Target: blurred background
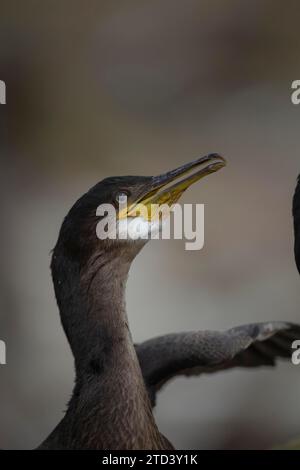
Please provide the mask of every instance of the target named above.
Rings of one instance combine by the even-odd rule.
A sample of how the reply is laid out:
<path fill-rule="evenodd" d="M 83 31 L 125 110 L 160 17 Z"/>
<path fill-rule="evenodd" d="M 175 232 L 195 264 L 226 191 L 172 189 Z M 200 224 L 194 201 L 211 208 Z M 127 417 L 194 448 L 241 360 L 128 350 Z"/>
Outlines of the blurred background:
<path fill-rule="evenodd" d="M 299 27 L 300 5 L 298 1 L 260 0 L 156 0 L 90 1 L 76 0 L 28 1 L 0 0 L 0 78 L 7 84 L 7 105 L 0 105 L 1 214 L 0 311 L 0 338 L 7 343 L 7 366 L 0 366 L 0 447 L 25 449 L 37 446 L 61 419 L 71 392 L 74 378 L 72 357 L 60 324 L 49 272 L 50 251 L 54 246 L 62 219 L 75 200 L 92 185 L 106 176 L 129 174 L 158 174 L 208 152 L 221 152 L 228 160 L 227 168 L 192 187 L 181 201 L 205 203 L 205 248 L 198 252 L 184 251 L 184 241 L 151 241 L 134 262 L 128 283 L 127 302 L 131 328 L 136 342 L 164 333 L 197 329 L 223 329 L 249 322 L 275 320 L 299 321 L 299 277 L 294 264 L 291 211 L 291 200 L 299 168 L 300 107 L 291 104 L 291 82 L 299 78 Z M 161 431 L 180 449 L 264 448 L 284 442 L 300 433 L 300 369 L 290 363 L 282 363 L 275 369 L 235 370 L 197 378 L 178 379 L 166 387 L 160 395 L 155 413 Z"/>

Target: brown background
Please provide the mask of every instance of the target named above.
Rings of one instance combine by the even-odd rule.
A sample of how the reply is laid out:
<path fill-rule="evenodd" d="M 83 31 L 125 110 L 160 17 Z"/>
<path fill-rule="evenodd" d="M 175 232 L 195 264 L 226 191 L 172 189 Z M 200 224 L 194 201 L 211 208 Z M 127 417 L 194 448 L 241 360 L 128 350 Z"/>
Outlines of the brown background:
<path fill-rule="evenodd" d="M 227 156 L 229 167 L 192 188 L 182 201 L 206 203 L 206 247 L 200 252 L 186 252 L 182 241 L 150 242 L 134 263 L 128 286 L 128 310 L 135 341 L 166 332 L 197 329 L 222 329 L 248 322 L 276 319 L 299 321 L 299 278 L 293 261 L 292 244 L 291 199 L 300 165 L 299 151 L 300 107 L 290 104 L 291 82 L 299 77 L 299 2 L 268 0 L 184 0 L 64 1 L 0 0 L 0 78 L 7 83 L 7 104 L 0 107 L 1 211 L 0 314 L 0 338 L 6 340 L 8 365 L 0 367 L 0 447 L 5 448 L 30 448 L 39 444 L 60 420 L 71 392 L 73 377 L 72 358 L 60 325 L 49 273 L 50 251 L 54 245 L 62 218 L 74 200 L 90 186 L 105 176 L 120 174 L 157 174 L 205 153 L 217 151 Z M 276 370 L 234 371 L 192 379 L 179 379 L 164 389 L 159 398 L 156 415 L 160 428 L 178 448 L 240 448 L 265 447 L 287 440 L 300 432 L 300 369 L 288 363 L 280 365 Z"/>

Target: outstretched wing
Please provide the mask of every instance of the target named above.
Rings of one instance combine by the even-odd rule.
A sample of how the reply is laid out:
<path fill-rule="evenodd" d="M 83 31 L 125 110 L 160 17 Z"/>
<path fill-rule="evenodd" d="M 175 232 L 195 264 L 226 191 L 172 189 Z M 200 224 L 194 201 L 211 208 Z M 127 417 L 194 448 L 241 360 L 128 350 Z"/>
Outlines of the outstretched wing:
<path fill-rule="evenodd" d="M 178 375 L 197 375 L 237 367 L 243 367 L 274 366 L 277 358 L 291 358 L 292 350 L 291 346 L 293 341 L 300 338 L 300 325 L 283 322 L 271 322 L 245 325 L 233 328 L 224 332 L 210 331 L 203 331 L 171 334 L 151 339 L 136 346 L 137 353 L 146 385 L 150 395 L 153 406 L 155 405 L 156 393 L 166 382 Z"/>

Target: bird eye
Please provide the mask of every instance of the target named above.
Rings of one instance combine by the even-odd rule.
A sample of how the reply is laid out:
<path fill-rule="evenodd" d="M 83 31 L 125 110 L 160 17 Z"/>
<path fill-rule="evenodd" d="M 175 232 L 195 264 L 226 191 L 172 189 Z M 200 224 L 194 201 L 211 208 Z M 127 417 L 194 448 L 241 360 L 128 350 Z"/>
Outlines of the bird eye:
<path fill-rule="evenodd" d="M 128 194 L 124 192 L 120 192 L 119 194 L 118 192 L 116 199 L 119 204 L 125 204 L 127 202 Z"/>

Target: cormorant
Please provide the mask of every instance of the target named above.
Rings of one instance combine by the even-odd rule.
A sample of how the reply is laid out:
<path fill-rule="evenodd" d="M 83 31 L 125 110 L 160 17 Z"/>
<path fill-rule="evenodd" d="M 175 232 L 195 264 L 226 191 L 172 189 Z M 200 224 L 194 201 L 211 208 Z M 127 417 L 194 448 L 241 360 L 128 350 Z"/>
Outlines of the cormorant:
<path fill-rule="evenodd" d="M 134 218 L 133 211 L 137 204 L 166 203 L 172 205 L 190 185 L 204 176 L 216 171 L 225 165 L 225 159 L 215 154 L 211 154 L 162 175 L 154 177 L 127 176 L 107 178 L 94 186 L 76 202 L 64 220 L 53 253 L 51 267 L 54 286 L 62 324 L 74 356 L 76 377 L 73 393 L 64 417 L 47 439 L 41 444 L 40 449 L 134 449 L 161 450 L 174 448 L 159 431 L 152 413 L 157 391 L 171 378 L 180 374 L 188 375 L 215 371 L 239 366 L 248 367 L 274 364 L 277 357 L 290 357 L 290 341 L 300 336 L 300 327 L 286 322 L 273 322 L 241 326 L 224 332 L 204 331 L 167 335 L 134 345 L 129 328 L 125 305 L 125 286 L 131 263 L 147 240 L 142 239 L 128 240 L 118 238 L 99 240 L 96 235 L 96 226 L 100 218 L 95 214 L 99 205 L 105 203 L 117 204 L 121 196 L 126 195 L 128 199 L 125 212 L 131 222 Z M 141 220 L 148 231 L 154 222 L 151 218 Z M 122 224 L 124 213 L 119 212 L 117 224 Z M 183 175 L 193 170 L 197 170 L 182 179 Z"/>
<path fill-rule="evenodd" d="M 294 252 L 295 262 L 300 275 L 300 174 L 297 179 L 297 182 L 293 198 L 292 206 L 292 210 L 294 230 Z M 296 437 L 285 444 L 278 446 L 277 449 L 288 450 L 300 450 L 300 438 Z M 299 337 L 295 339 L 300 339 Z"/>
<path fill-rule="evenodd" d="M 297 181 L 297 183 L 293 199 L 292 209 L 294 226 L 294 252 L 296 265 L 299 273 L 300 275 L 300 176 L 299 174 Z"/>

